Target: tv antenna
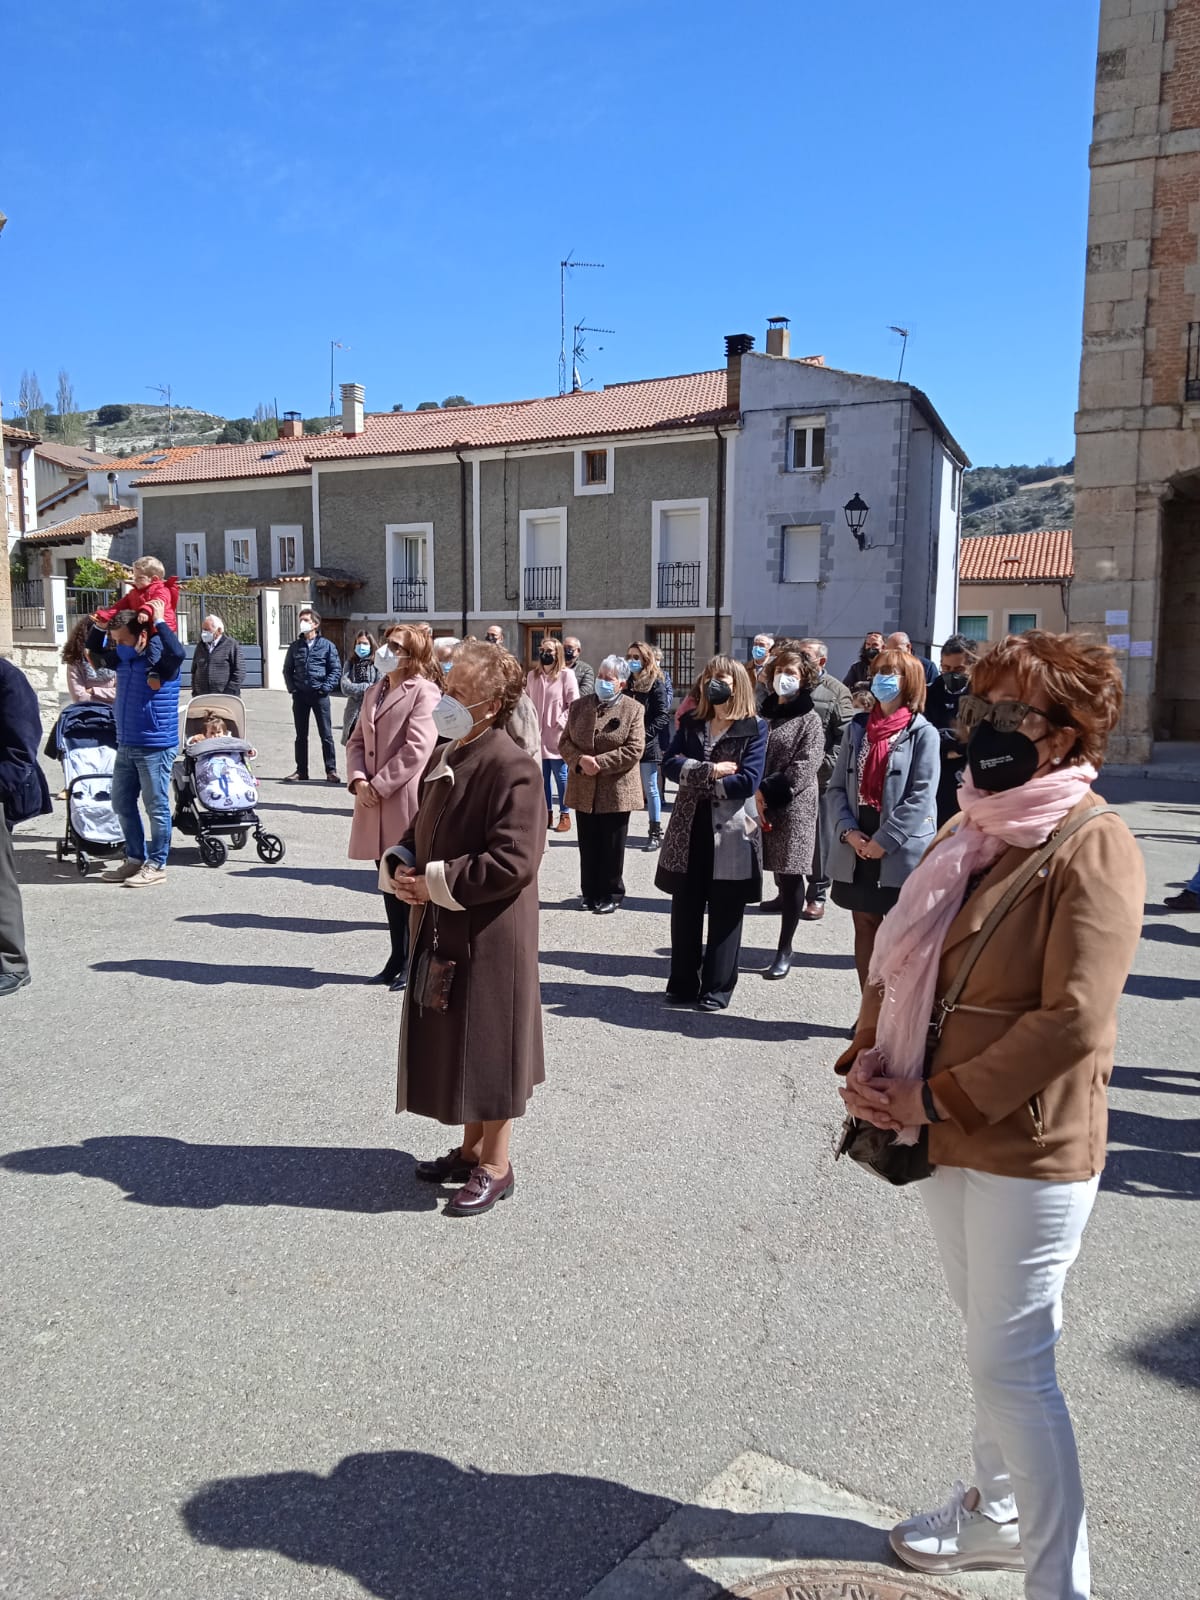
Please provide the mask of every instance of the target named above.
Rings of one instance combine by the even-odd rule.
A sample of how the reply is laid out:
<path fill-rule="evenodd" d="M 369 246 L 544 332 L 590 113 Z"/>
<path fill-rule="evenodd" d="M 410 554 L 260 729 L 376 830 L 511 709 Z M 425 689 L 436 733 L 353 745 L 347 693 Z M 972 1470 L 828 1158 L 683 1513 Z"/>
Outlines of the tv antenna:
<path fill-rule="evenodd" d="M 909 329 L 895 325 L 891 325 L 889 330 L 900 336 L 902 340 L 902 346 L 899 367 L 897 377 L 898 382 L 902 374 L 908 338 L 909 338 Z"/>
<path fill-rule="evenodd" d="M 173 412 L 172 387 L 169 383 L 164 385 L 150 385 L 144 386 L 151 392 L 155 392 L 159 394 L 168 412 L 168 422 L 167 431 L 169 435 L 173 435 L 174 431 Z"/>
<path fill-rule="evenodd" d="M 568 272 L 577 268 L 592 269 L 602 269 L 605 263 L 578 261 L 573 260 L 573 248 L 560 263 L 560 351 L 558 367 L 558 391 L 560 395 L 567 391 L 567 358 L 566 335 L 565 290 Z"/>
<path fill-rule="evenodd" d="M 348 345 L 336 340 L 330 340 L 330 404 L 329 415 L 331 423 L 335 417 L 335 351 L 340 350 L 345 351 L 351 349 Z"/>
<path fill-rule="evenodd" d="M 616 330 L 589 326 L 583 321 L 574 325 L 573 332 L 571 392 L 576 392 L 584 387 L 579 371 L 579 364 L 588 361 L 583 341 L 583 335 L 588 333 L 607 334 L 615 334 Z"/>

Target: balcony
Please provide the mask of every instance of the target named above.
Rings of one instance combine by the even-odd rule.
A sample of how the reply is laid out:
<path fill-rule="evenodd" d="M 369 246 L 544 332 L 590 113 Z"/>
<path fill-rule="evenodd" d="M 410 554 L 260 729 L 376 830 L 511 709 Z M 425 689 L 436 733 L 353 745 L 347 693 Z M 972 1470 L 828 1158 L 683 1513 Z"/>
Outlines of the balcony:
<path fill-rule="evenodd" d="M 557 611 L 562 609 L 562 586 L 563 569 L 561 565 L 528 567 L 523 570 L 523 607 L 524 611 L 543 612 Z"/>
<path fill-rule="evenodd" d="M 427 580 L 405 578 L 392 580 L 392 610 L 397 615 L 423 613 L 427 610 Z"/>
<path fill-rule="evenodd" d="M 675 608 L 699 609 L 701 603 L 700 586 L 701 562 L 662 562 L 658 566 L 657 605 L 660 609 Z"/>

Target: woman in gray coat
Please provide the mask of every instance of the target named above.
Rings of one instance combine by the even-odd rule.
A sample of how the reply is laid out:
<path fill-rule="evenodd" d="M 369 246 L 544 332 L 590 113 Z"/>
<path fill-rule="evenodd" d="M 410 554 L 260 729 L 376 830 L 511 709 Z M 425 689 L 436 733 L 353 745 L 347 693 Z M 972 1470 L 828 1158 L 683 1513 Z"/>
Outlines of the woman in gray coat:
<path fill-rule="evenodd" d="M 819 669 L 791 645 L 774 651 L 766 670 L 766 692 L 760 713 L 769 730 L 765 768 L 757 799 L 762 830 L 764 867 L 775 873 L 781 905 L 781 923 L 775 960 L 762 972 L 765 979 L 782 979 L 789 972 L 792 959 L 792 941 L 804 908 L 806 874 L 811 871 L 816 842 L 818 807 L 818 777 L 825 754 L 824 730 L 810 693 L 819 679 Z"/>
<path fill-rule="evenodd" d="M 826 874 L 832 881 L 833 902 L 853 914 L 855 963 L 861 987 L 865 986 L 876 935 L 885 915 L 893 908 L 905 879 L 916 866 L 936 833 L 936 794 L 940 772 L 940 737 L 922 714 L 926 691 L 924 670 L 917 658 L 901 650 L 886 650 L 875 659 L 872 685 L 875 709 L 857 715 L 849 725 L 825 796 Z"/>

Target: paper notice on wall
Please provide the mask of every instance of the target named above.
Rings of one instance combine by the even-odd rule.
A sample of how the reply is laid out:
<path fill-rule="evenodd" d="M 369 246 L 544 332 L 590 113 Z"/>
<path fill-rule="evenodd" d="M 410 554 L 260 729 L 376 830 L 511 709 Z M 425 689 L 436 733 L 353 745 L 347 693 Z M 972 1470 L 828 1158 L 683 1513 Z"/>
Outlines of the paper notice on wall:
<path fill-rule="evenodd" d="M 1134 641 L 1130 644 L 1129 651 L 1131 658 L 1151 658 L 1153 653 L 1152 641 Z"/>
<path fill-rule="evenodd" d="M 1109 647 L 1116 651 L 1128 651 L 1130 647 L 1130 635 L 1121 633 L 1110 633 L 1107 638 L 1107 642 Z"/>
<path fill-rule="evenodd" d="M 1107 610 L 1105 618 L 1106 626 L 1111 628 L 1129 625 L 1129 614 L 1127 610 Z"/>

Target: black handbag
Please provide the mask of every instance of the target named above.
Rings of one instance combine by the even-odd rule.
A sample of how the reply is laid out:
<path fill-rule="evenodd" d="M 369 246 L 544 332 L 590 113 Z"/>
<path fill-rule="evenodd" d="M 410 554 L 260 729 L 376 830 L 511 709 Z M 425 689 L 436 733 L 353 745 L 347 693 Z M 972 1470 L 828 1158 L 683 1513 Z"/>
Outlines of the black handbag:
<path fill-rule="evenodd" d="M 1110 808 L 1104 802 L 1061 826 L 1026 862 L 977 932 L 960 967 L 944 997 L 938 1002 L 929 1024 L 923 1074 L 926 1079 L 948 1015 L 953 1012 L 973 967 L 994 931 L 1030 881 L 1073 833 Z M 835 1160 L 845 1155 L 895 1187 L 928 1178 L 936 1169 L 929 1159 L 929 1123 L 923 1124 L 915 1145 L 897 1145 L 893 1132 L 847 1116 L 836 1147 Z"/>

